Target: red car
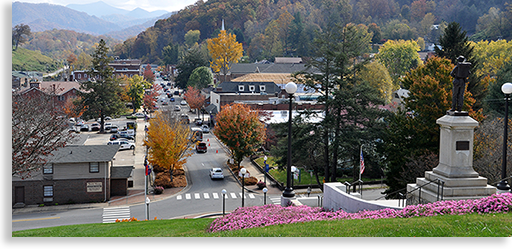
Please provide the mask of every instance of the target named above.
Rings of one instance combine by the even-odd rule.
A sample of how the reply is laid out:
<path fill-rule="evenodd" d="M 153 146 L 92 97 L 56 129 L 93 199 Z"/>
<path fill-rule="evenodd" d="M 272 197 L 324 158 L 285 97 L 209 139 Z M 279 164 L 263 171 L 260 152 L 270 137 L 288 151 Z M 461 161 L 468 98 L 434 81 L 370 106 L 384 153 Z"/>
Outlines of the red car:
<path fill-rule="evenodd" d="M 199 154 L 199 152 L 203 152 L 205 153 L 207 152 L 207 148 L 206 143 L 201 142 L 196 146 L 196 150 Z"/>

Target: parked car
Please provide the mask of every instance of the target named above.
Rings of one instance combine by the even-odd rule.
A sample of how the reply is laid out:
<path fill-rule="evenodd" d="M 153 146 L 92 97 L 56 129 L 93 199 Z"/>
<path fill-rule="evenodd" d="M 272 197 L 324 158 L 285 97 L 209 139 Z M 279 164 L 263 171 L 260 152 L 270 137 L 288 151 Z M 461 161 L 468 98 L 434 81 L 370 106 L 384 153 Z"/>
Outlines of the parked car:
<path fill-rule="evenodd" d="M 145 116 L 145 114 L 141 113 L 135 113 L 134 115 L 138 118 L 144 118 Z"/>
<path fill-rule="evenodd" d="M 201 142 L 196 145 L 196 150 L 199 154 L 199 152 L 203 152 L 205 153 L 207 152 L 207 148 L 206 143 Z"/>
<path fill-rule="evenodd" d="M 110 129 L 110 132 L 113 133 L 117 133 L 118 131 L 118 126 L 114 125 L 112 125 Z"/>
<path fill-rule="evenodd" d="M 195 124 L 198 126 L 201 126 L 203 122 L 202 121 L 200 118 L 196 118 L 195 120 Z"/>
<path fill-rule="evenodd" d="M 175 105 L 174 108 L 175 111 L 181 111 L 181 107 L 177 105 Z"/>
<path fill-rule="evenodd" d="M 175 98 L 173 97 L 171 97 L 170 100 L 171 102 L 175 102 Z"/>
<path fill-rule="evenodd" d="M 82 126 L 81 124 L 80 131 L 89 131 L 89 126 L 87 124 L 83 124 Z"/>
<path fill-rule="evenodd" d="M 135 144 L 132 142 L 124 140 L 119 140 L 117 141 L 111 141 L 107 142 L 107 145 L 120 145 L 119 151 L 120 150 L 128 149 L 133 150 L 135 148 Z"/>
<path fill-rule="evenodd" d="M 104 125 L 104 129 L 107 131 L 111 130 L 112 126 L 112 123 L 105 123 Z"/>
<path fill-rule="evenodd" d="M 91 131 L 99 131 L 101 126 L 99 123 L 95 123 L 91 124 L 91 128 L 90 126 Z"/>
<path fill-rule="evenodd" d="M 211 170 L 210 168 L 209 175 L 212 180 L 215 179 L 224 179 L 224 177 L 223 172 L 221 168 L 212 168 Z"/>
<path fill-rule="evenodd" d="M 122 138 L 129 140 L 134 140 L 134 137 L 130 135 L 122 134 L 113 134 L 110 136 L 110 140 L 112 141 Z"/>
<path fill-rule="evenodd" d="M 68 132 L 73 133 L 80 133 L 79 129 L 74 126 L 70 126 L 68 130 Z"/>
<path fill-rule="evenodd" d="M 173 95 L 174 94 L 175 95 L 179 95 L 179 91 L 174 91 Z"/>
<path fill-rule="evenodd" d="M 204 134 L 205 133 L 209 133 L 210 131 L 209 127 L 207 126 L 209 125 L 203 125 L 201 128 Z"/>
<path fill-rule="evenodd" d="M 81 126 L 85 124 L 83 120 L 79 120 L 77 121 L 76 121 L 75 125 L 77 126 Z"/>
<path fill-rule="evenodd" d="M 179 103 L 182 105 L 187 105 L 187 102 L 184 100 L 183 100 Z"/>

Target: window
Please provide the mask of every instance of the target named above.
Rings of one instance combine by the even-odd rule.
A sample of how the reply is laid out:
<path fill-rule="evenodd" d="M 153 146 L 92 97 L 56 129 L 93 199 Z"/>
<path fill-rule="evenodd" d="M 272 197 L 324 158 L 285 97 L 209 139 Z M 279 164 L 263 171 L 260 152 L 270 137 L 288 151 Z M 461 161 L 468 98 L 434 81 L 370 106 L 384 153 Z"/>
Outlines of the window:
<path fill-rule="evenodd" d="M 77 75 L 78 80 L 79 79 L 81 79 L 81 74 L 79 72 Z"/>
<path fill-rule="evenodd" d="M 85 72 L 84 77 L 85 80 L 87 78 L 87 74 Z"/>
<path fill-rule="evenodd" d="M 65 96 L 61 95 L 59 95 L 58 98 L 59 101 L 64 101 L 65 100 Z"/>
<path fill-rule="evenodd" d="M 48 165 L 44 165 L 43 168 L 43 174 L 53 174 L 53 164 L 46 164 Z"/>
<path fill-rule="evenodd" d="M 44 196 L 45 197 L 53 197 L 53 186 L 43 186 Z"/>
<path fill-rule="evenodd" d="M 99 163 L 97 162 L 90 162 L 89 165 L 89 172 L 92 173 L 99 173 Z"/>
<path fill-rule="evenodd" d="M 252 92 L 256 91 L 255 90 L 255 86 L 254 85 L 250 85 L 249 87 L 249 91 Z"/>
<path fill-rule="evenodd" d="M 266 90 L 266 89 L 265 85 L 261 85 L 259 86 L 260 92 L 265 92 Z"/>
<path fill-rule="evenodd" d="M 243 92 L 244 90 L 244 85 L 238 85 L 238 90 L 239 92 Z"/>

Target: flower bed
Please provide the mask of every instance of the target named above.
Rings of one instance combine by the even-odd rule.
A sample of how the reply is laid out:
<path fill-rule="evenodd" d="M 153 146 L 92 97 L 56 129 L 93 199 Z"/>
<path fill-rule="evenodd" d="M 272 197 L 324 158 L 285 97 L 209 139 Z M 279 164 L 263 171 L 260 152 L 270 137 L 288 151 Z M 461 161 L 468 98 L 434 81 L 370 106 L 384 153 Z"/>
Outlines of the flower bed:
<path fill-rule="evenodd" d="M 258 206 L 238 208 L 229 214 L 214 220 L 207 231 L 212 232 L 224 231 L 266 226 L 310 221 L 325 220 L 350 219 L 370 219 L 393 218 L 406 218 L 422 216 L 451 215 L 460 215 L 472 213 L 493 213 L 508 212 L 512 210 L 512 193 L 506 193 L 504 194 L 496 194 L 485 198 L 474 200 L 470 199 L 457 201 L 442 201 L 426 204 L 413 205 L 407 206 L 403 210 L 386 209 L 371 211 L 363 211 L 356 213 L 348 213 L 342 210 L 336 211 L 327 211 L 318 207 L 298 206 L 282 207 L 278 205 L 271 204 L 263 206 Z"/>

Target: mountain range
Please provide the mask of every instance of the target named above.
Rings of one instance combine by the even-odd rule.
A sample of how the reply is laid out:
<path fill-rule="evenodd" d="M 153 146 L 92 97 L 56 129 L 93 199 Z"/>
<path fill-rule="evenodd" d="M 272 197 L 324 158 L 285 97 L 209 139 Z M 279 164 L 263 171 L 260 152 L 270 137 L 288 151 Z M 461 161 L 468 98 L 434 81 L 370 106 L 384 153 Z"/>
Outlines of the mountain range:
<path fill-rule="evenodd" d="M 118 39 L 123 40 L 136 35 L 153 25 L 157 20 L 167 18 L 173 14 L 164 10 L 160 10 L 149 12 L 140 8 L 129 11 L 113 7 L 101 1 L 88 4 L 70 4 L 66 6 L 56 5 L 43 3 L 37 4 L 18 2 L 12 3 L 12 27 L 22 23 L 30 26 L 32 32 L 38 32 L 55 29 L 64 29 L 96 35 L 106 35 Z"/>

